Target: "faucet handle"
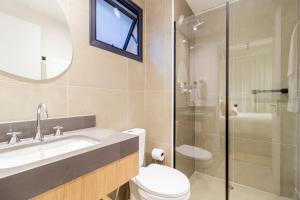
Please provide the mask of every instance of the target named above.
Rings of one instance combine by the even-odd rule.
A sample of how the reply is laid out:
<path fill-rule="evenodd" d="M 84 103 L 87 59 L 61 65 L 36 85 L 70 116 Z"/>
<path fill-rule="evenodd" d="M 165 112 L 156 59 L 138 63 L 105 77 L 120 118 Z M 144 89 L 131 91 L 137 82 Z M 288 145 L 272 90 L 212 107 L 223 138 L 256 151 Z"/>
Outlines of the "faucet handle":
<path fill-rule="evenodd" d="M 53 127 L 54 134 L 52 135 L 56 136 L 60 136 L 63 135 L 63 127 L 59 126 L 54 126 L 56 127 Z"/>
<path fill-rule="evenodd" d="M 11 131 L 6 134 L 6 135 L 11 136 L 9 135 L 16 136 L 22 134 L 22 132 L 17 132 Z"/>
<path fill-rule="evenodd" d="M 6 134 L 7 136 L 11 136 L 10 141 L 9 139 L 8 144 L 14 145 L 15 144 L 20 142 L 21 141 L 18 135 L 20 135 L 23 133 L 21 132 L 15 132 L 11 130 L 11 131 Z"/>

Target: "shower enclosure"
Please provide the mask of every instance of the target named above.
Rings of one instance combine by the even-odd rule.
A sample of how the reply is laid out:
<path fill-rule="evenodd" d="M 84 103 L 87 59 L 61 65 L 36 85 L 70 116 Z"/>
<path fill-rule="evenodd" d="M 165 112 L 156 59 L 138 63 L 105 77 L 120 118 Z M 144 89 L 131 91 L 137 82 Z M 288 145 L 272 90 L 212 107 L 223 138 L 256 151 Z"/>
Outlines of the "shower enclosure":
<path fill-rule="evenodd" d="M 175 18 L 174 45 L 174 71 L 175 75 L 174 84 L 174 116 L 175 120 L 174 125 L 174 166 L 189 177 L 191 185 L 191 199 L 220 200 L 278 200 L 299 199 L 300 170 L 299 131 L 297 124 L 300 109 L 299 98 L 299 65 L 298 61 L 299 53 L 299 0 L 234 0 L 230 1 L 222 0 L 175 0 L 174 13 Z"/>

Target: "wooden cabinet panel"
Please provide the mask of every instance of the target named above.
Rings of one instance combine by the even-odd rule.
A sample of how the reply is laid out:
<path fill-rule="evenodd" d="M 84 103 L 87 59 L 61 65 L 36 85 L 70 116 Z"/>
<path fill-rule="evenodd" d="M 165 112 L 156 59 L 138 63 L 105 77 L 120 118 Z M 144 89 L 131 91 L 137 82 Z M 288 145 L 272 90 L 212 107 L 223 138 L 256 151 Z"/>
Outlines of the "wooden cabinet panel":
<path fill-rule="evenodd" d="M 138 174 L 138 151 L 120 160 L 114 162 L 96 170 L 90 173 L 80 177 L 70 182 L 60 186 L 42 194 L 35 197 L 31 200 L 98 200 L 106 197 L 106 195 L 110 193 L 117 188 L 127 182 L 132 178 Z"/>

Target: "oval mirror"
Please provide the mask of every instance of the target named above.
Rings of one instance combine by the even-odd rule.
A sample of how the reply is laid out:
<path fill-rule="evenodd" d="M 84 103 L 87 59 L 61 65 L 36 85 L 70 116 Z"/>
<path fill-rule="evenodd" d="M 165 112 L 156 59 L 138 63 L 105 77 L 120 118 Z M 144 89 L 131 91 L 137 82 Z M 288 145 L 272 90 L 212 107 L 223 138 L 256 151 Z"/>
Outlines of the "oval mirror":
<path fill-rule="evenodd" d="M 70 66 L 72 58 L 72 44 L 70 32 L 62 6 L 57 0 L 0 0 L 0 70 L 11 75 L 15 75 L 24 78 L 35 80 L 43 80 L 53 78 L 61 74 Z"/>

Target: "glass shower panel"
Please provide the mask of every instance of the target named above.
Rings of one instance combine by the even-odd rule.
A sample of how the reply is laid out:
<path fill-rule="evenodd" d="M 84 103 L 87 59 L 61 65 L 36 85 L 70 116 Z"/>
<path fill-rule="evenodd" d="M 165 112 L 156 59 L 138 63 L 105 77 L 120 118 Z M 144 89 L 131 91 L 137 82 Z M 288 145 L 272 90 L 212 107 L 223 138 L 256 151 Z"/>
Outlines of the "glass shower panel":
<path fill-rule="evenodd" d="M 225 200 L 225 101 L 225 48 L 226 12 L 225 3 L 204 9 L 200 12 L 195 11 L 199 9 L 192 9 L 186 0 L 175 0 L 176 35 L 176 93 L 175 140 L 175 167 L 187 175 L 190 180 L 191 186 L 191 200 L 206 199 Z"/>
<path fill-rule="evenodd" d="M 298 67 L 298 63 L 291 63 L 295 58 L 297 49 L 297 39 L 293 41 L 292 33 L 295 28 L 298 17 L 297 0 L 240 0 L 230 4 L 229 34 L 230 38 L 229 55 L 229 85 L 230 111 L 229 115 L 230 125 L 229 137 L 230 145 L 230 155 L 229 153 L 231 185 L 230 199 L 236 200 L 245 199 L 266 200 L 264 199 L 279 200 L 293 199 L 295 194 L 296 174 L 295 164 L 296 160 L 296 114 L 297 110 L 294 102 L 289 103 L 289 95 L 294 92 L 293 85 L 289 84 L 290 78 L 295 76 L 294 70 Z"/>

